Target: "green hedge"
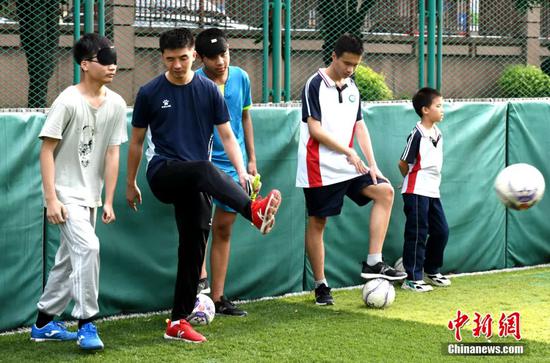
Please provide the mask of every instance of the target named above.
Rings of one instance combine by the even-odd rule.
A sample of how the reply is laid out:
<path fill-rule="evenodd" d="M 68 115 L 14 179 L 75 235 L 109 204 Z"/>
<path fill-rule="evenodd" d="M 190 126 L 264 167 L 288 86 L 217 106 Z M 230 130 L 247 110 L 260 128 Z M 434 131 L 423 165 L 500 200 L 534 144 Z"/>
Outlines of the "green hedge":
<path fill-rule="evenodd" d="M 526 97 L 550 97 L 550 77 L 539 68 L 531 65 L 513 65 L 506 68 L 498 82 L 502 92 L 503 97 L 517 98 Z"/>
<path fill-rule="evenodd" d="M 380 74 L 376 72 L 366 65 L 360 64 L 355 71 L 355 81 L 359 90 L 362 101 L 368 101 L 391 100 L 393 99 L 393 94 L 391 90 L 386 84 L 384 75 Z"/>

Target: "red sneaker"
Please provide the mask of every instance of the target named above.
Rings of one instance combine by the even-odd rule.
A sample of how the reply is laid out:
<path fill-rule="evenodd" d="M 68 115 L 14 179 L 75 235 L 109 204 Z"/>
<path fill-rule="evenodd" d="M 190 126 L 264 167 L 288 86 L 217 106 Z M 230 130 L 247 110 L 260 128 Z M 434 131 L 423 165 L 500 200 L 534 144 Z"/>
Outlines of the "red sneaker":
<path fill-rule="evenodd" d="M 165 339 L 180 340 L 193 343 L 202 343 L 208 340 L 202 335 L 194 330 L 190 324 L 184 319 L 180 319 L 178 323 L 172 326 L 171 321 L 167 318 L 167 327 L 164 336 Z"/>
<path fill-rule="evenodd" d="M 259 229 L 262 234 L 266 234 L 270 232 L 274 225 L 275 221 L 275 216 L 282 200 L 280 191 L 274 189 L 264 198 L 259 197 L 251 203 L 252 219 L 252 223 Z"/>

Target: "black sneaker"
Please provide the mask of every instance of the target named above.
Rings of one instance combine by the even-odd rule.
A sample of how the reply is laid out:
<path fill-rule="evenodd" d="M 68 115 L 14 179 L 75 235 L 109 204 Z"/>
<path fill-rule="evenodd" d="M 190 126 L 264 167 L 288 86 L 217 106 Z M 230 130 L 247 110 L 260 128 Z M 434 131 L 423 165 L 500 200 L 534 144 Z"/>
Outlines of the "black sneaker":
<path fill-rule="evenodd" d="M 407 277 L 407 273 L 395 270 L 395 269 L 383 262 L 379 262 L 372 266 L 368 265 L 364 260 L 362 263 L 363 267 L 362 268 L 361 277 L 368 279 L 381 278 L 394 281 L 395 280 L 402 280 Z"/>
<path fill-rule="evenodd" d="M 315 290 L 315 296 L 316 304 L 321 306 L 328 305 L 332 305 L 334 304 L 334 300 L 330 292 L 332 290 L 328 286 L 323 283 L 323 284 L 319 285 Z"/>
<path fill-rule="evenodd" d="M 215 311 L 217 315 L 221 315 L 232 316 L 242 317 L 247 316 L 247 312 L 243 310 L 238 309 L 232 302 L 228 300 L 223 296 L 221 296 L 221 300 L 219 302 L 215 302 Z"/>
<path fill-rule="evenodd" d="M 207 278 L 203 278 L 199 279 L 197 287 L 197 294 L 209 294 L 211 291 L 208 280 Z"/>

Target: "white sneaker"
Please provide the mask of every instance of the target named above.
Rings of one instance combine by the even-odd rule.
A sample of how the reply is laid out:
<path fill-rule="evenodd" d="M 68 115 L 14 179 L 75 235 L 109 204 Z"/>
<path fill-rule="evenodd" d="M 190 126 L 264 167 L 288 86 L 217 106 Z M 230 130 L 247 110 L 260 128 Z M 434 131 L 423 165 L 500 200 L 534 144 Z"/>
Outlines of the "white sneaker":
<path fill-rule="evenodd" d="M 451 280 L 447 277 L 445 276 L 440 273 L 434 274 L 428 274 L 424 273 L 424 278 L 429 284 L 440 287 L 446 287 L 451 285 Z"/>
<path fill-rule="evenodd" d="M 422 280 L 412 281 L 414 280 L 405 280 L 402 285 L 402 289 L 415 291 L 416 292 L 428 292 L 433 290 L 433 287 L 427 284 Z"/>

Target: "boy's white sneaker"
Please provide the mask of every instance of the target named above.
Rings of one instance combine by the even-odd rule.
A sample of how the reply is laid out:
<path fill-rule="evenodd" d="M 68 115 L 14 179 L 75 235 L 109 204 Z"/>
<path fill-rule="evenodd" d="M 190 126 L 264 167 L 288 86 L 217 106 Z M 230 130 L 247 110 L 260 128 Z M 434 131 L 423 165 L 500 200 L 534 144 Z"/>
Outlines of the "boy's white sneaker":
<path fill-rule="evenodd" d="M 435 286 L 442 287 L 446 287 L 451 285 L 451 280 L 447 277 L 441 274 L 442 273 L 432 274 L 426 274 L 425 272 L 424 276 L 424 280 L 428 283 Z"/>
<path fill-rule="evenodd" d="M 422 280 L 415 280 L 417 281 L 409 280 L 405 280 L 402 285 L 402 289 L 415 291 L 416 292 L 428 292 L 433 290 L 433 287 L 427 284 Z"/>

